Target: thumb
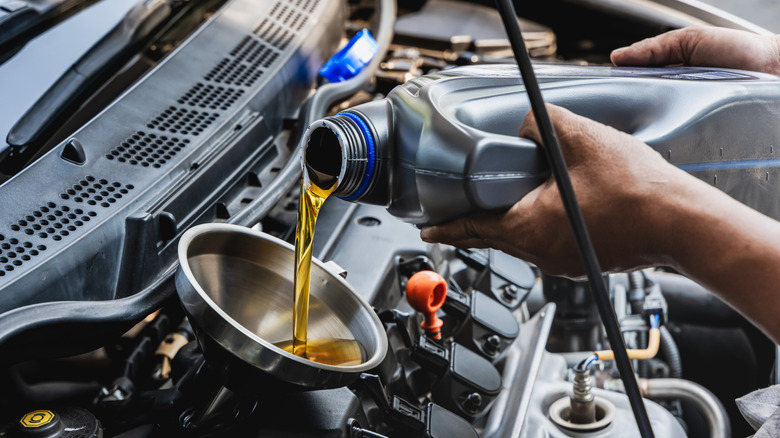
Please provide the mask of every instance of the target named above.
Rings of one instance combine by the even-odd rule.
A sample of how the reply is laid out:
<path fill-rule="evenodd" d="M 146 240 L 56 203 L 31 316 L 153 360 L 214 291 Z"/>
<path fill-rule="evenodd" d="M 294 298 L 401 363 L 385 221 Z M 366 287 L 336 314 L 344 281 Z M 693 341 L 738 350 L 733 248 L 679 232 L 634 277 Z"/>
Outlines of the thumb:
<path fill-rule="evenodd" d="M 567 159 L 571 148 L 571 138 L 587 131 L 587 127 L 594 122 L 576 114 L 562 107 L 551 104 L 545 104 L 548 113 L 560 146 L 564 155 Z M 533 111 L 529 111 L 526 116 L 519 130 L 519 136 L 533 141 L 542 146 L 544 146 Z"/>
<path fill-rule="evenodd" d="M 519 130 L 518 136 L 529 139 L 540 145 L 543 145 L 543 143 L 535 116 L 532 111 L 528 111 Z M 545 104 L 549 116 L 554 129 L 558 133 L 561 129 L 562 125 L 567 124 L 574 114 L 568 110 L 552 104 Z"/>

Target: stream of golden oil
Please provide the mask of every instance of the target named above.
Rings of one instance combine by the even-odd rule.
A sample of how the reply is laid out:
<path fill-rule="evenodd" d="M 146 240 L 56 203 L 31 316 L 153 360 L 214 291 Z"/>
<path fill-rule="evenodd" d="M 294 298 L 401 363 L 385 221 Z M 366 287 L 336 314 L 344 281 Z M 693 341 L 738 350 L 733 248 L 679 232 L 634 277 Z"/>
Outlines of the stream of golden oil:
<path fill-rule="evenodd" d="M 313 241 L 316 222 L 319 211 L 325 201 L 335 188 L 335 184 L 329 189 L 322 188 L 304 178 L 304 182 L 301 188 L 295 243 L 293 334 L 292 340 L 275 344 L 276 346 L 301 357 L 321 363 L 332 365 L 358 365 L 364 361 L 363 347 L 355 339 L 308 339 L 308 323 L 310 286 Z"/>

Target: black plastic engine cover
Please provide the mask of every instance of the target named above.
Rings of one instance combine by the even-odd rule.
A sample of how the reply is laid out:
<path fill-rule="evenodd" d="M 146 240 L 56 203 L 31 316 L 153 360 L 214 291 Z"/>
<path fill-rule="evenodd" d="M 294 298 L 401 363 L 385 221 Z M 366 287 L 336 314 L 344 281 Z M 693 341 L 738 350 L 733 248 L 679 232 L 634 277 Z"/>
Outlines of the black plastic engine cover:
<path fill-rule="evenodd" d="M 369 424 L 359 400 L 348 388 L 333 389 L 303 392 L 265 394 L 266 398 L 261 401 L 256 414 L 237 433 L 241 436 L 283 437 L 295 436 L 345 438 L 352 436 L 347 420 L 354 419 L 360 424 Z"/>
<path fill-rule="evenodd" d="M 63 143 L 0 187 L 0 270 L 0 313 L 35 303 L 70 300 L 81 301 L 109 300 L 135 294 L 173 263 L 179 234 L 194 224 L 215 219 L 220 208 L 215 205 L 229 193 L 235 193 L 250 185 L 258 189 L 274 177 L 274 167 L 284 160 L 287 149 L 274 143 L 285 118 L 293 118 L 316 79 L 318 66 L 334 51 L 341 37 L 345 7 L 335 0 L 231 0 L 173 53 L 98 116 Z M 82 153 L 74 155 L 70 144 L 75 137 Z"/>

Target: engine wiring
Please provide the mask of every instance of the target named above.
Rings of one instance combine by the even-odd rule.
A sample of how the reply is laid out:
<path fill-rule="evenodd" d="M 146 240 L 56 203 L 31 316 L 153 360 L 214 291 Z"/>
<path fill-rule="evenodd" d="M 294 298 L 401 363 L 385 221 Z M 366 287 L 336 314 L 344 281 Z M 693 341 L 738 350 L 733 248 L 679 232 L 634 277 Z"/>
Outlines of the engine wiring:
<path fill-rule="evenodd" d="M 630 359 L 643 360 L 650 359 L 656 356 L 660 347 L 660 319 L 659 315 L 652 315 L 650 319 L 651 326 L 649 333 L 648 346 L 643 349 L 627 349 L 626 351 Z M 611 350 L 594 351 L 594 355 L 599 360 L 603 361 L 608 360 L 614 360 L 614 352 Z"/>
<path fill-rule="evenodd" d="M 577 365 L 576 370 L 581 371 L 583 371 L 587 369 L 593 364 L 599 360 L 599 359 L 598 355 L 594 354 L 590 356 L 583 360 Z"/>
<path fill-rule="evenodd" d="M 645 360 L 653 358 L 657 355 L 660 347 L 660 315 L 655 314 L 650 316 L 650 324 L 648 346 L 643 349 L 626 349 L 629 359 L 641 360 Z M 576 369 L 581 371 L 587 369 L 593 364 L 598 361 L 614 360 L 615 356 L 613 350 L 595 350 L 592 355 L 583 360 L 577 365 Z"/>

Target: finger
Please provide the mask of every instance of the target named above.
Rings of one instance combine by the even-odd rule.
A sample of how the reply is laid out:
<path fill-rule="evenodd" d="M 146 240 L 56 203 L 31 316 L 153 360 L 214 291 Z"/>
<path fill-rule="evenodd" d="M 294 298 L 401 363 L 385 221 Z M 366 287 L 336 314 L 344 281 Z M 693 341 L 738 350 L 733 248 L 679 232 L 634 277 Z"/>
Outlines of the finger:
<path fill-rule="evenodd" d="M 612 62 L 618 66 L 660 66 L 678 64 L 690 64 L 690 57 L 691 47 L 695 47 L 696 29 L 686 28 L 668 32 L 660 35 L 637 42 L 628 47 L 624 47 L 613 51 L 610 57 Z"/>
<path fill-rule="evenodd" d="M 448 242 L 434 242 L 437 243 L 443 243 L 463 250 L 478 249 L 484 249 L 489 248 L 498 250 L 515 257 L 529 262 L 536 263 L 538 259 L 533 255 L 516 246 L 509 241 L 505 240 L 498 241 L 482 239 L 469 239 L 465 240 Z"/>
<path fill-rule="evenodd" d="M 634 44 L 626 48 L 618 49 L 612 53 L 611 58 L 616 65 L 628 65 L 635 66 L 676 64 L 735 68 L 773 73 L 780 71 L 780 41 L 776 36 L 760 35 L 744 31 L 707 26 L 692 26 L 686 28 L 669 32 Z"/>
<path fill-rule="evenodd" d="M 518 136 L 522 138 L 526 138 L 533 141 L 541 146 L 543 144 L 536 120 L 535 116 L 532 110 L 529 110 L 526 115 L 522 123 L 518 133 Z M 549 112 L 554 105 L 546 104 L 548 111 Z"/>
<path fill-rule="evenodd" d="M 566 109 L 552 104 L 545 104 L 549 116 L 556 132 L 564 130 L 564 126 L 570 124 L 573 118 L 580 117 Z M 528 111 L 521 125 L 518 136 L 529 139 L 541 145 L 543 143 L 533 111 Z"/>
<path fill-rule="evenodd" d="M 421 230 L 420 236 L 422 240 L 428 243 L 439 243 L 448 245 L 463 249 L 478 249 L 491 247 L 491 244 L 488 240 L 480 238 L 468 238 L 460 240 L 453 240 L 445 238 L 441 238 L 440 228 L 432 227 L 426 227 Z"/>
<path fill-rule="evenodd" d="M 613 138 L 619 132 L 612 128 L 582 116 L 576 114 L 564 108 L 548 104 L 546 106 L 556 135 L 568 166 L 572 166 L 578 164 L 581 156 L 586 153 L 581 146 L 585 143 L 594 145 L 594 150 L 602 146 L 601 144 Z M 541 138 L 533 114 L 529 112 L 520 128 L 519 136 L 527 138 L 541 144 Z"/>
<path fill-rule="evenodd" d="M 488 214 L 480 216 L 459 219 L 439 225 L 423 228 L 420 235 L 423 241 L 433 243 L 438 242 L 443 243 L 447 243 L 477 240 L 488 240 L 493 238 L 500 233 L 502 215 L 498 214 Z"/>
<path fill-rule="evenodd" d="M 481 249 L 488 248 L 492 247 L 488 241 L 481 239 L 470 239 L 466 240 L 453 242 L 448 243 L 448 244 L 457 248 L 466 250 L 469 249 Z"/>

